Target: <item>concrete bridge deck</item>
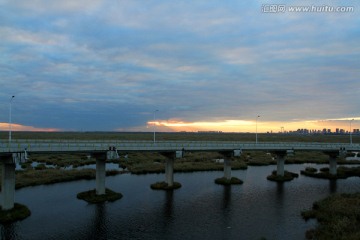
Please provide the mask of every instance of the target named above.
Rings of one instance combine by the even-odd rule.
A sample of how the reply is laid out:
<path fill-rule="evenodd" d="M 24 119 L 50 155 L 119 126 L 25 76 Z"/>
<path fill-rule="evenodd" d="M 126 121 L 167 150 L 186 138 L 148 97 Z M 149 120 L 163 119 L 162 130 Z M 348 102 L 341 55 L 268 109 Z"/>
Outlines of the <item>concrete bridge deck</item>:
<path fill-rule="evenodd" d="M 298 142 L 265 142 L 261 143 L 247 142 L 217 141 L 158 141 L 154 143 L 153 141 L 127 141 L 105 140 L 48 140 L 26 139 L 17 139 L 10 143 L 4 140 L 0 142 L 0 154 L 5 153 L 23 152 L 25 148 L 29 152 L 88 152 L 105 151 L 109 150 L 109 147 L 114 147 L 119 151 L 177 151 L 181 150 L 188 151 L 220 151 L 243 150 L 268 151 L 284 151 L 288 150 L 301 151 L 360 151 L 360 144 L 336 143 Z"/>

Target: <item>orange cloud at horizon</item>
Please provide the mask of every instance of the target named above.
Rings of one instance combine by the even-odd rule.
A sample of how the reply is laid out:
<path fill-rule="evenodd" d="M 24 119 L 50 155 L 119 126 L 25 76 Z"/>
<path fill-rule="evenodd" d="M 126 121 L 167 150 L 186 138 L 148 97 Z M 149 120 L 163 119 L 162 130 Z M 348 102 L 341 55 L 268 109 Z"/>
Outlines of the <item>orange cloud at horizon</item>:
<path fill-rule="evenodd" d="M 353 119 L 351 129 L 359 129 L 359 123 L 357 122 L 360 118 L 356 116 L 356 118 L 327 119 L 326 120 L 298 121 L 290 121 L 286 122 L 276 121 L 262 121 L 259 118 L 258 122 L 245 120 L 234 120 L 210 121 L 188 122 L 180 120 L 167 120 L 149 121 L 147 123 L 150 128 L 155 125 L 158 131 L 186 131 L 190 132 L 197 131 L 211 131 L 234 132 L 255 132 L 257 127 L 258 133 L 265 132 L 273 132 L 275 133 L 283 131 L 295 131 L 299 129 L 317 130 L 321 130 L 325 128 L 335 132 L 336 128 L 343 129 L 346 131 L 350 131 L 350 120 Z"/>
<path fill-rule="evenodd" d="M 11 130 L 14 131 L 33 131 L 52 132 L 61 131 L 61 129 L 51 128 L 39 128 L 31 126 L 22 125 L 20 124 L 12 123 L 11 126 Z M 0 131 L 9 131 L 9 123 L 0 123 Z"/>

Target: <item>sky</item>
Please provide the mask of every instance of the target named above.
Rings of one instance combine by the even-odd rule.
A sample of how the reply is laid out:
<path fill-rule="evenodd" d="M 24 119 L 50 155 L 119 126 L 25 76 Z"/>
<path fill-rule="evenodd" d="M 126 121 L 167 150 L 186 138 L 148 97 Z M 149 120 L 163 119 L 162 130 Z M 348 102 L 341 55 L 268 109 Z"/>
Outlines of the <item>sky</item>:
<path fill-rule="evenodd" d="M 154 131 L 181 131 L 274 132 L 295 130 L 301 128 L 313 129 L 360 128 L 360 2 L 356 0 L 339 1 L 309 0 L 298 1 L 258 0 L 245 1 L 223 0 L 57 0 L 0 0 L 0 130 L 8 131 L 11 120 L 12 130 L 39 131 Z M 324 7 L 312 12 L 295 12 L 290 9 L 294 7 Z M 346 12 L 332 12 L 323 8 L 345 7 L 353 9 Z"/>

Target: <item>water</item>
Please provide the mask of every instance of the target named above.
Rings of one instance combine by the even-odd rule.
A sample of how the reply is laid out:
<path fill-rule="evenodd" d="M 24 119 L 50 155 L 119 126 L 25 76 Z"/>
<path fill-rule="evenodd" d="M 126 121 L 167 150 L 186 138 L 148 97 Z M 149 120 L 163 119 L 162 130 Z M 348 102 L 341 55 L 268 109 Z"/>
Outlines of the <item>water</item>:
<path fill-rule="evenodd" d="M 219 172 L 175 173 L 175 181 L 182 183 L 182 188 L 171 192 L 150 190 L 150 184 L 165 179 L 163 174 L 134 175 L 124 174 L 106 178 L 106 186 L 115 191 L 120 192 L 125 196 L 116 202 L 95 205 L 76 199 L 76 193 L 95 188 L 95 181 L 80 181 L 24 188 L 16 191 L 16 202 L 27 205 L 33 213 L 30 217 L 22 221 L 0 227 L 2 239 L 131 239 L 259 239 L 263 236 L 267 239 L 304 239 L 306 230 L 315 226 L 317 222 L 313 220 L 306 222 L 302 219 L 300 214 L 302 210 L 311 208 L 313 202 L 336 192 L 360 192 L 359 178 L 354 177 L 343 180 L 331 181 L 300 176 L 291 182 L 278 184 L 265 179 L 277 166 L 263 166 L 261 167 L 250 167 L 246 170 L 233 171 L 232 175 L 240 178 L 245 181 L 243 185 L 227 187 L 214 184 L 214 179 L 224 174 Z M 286 170 L 297 173 L 308 165 L 286 165 Z M 318 165 L 319 168 L 328 165 Z"/>

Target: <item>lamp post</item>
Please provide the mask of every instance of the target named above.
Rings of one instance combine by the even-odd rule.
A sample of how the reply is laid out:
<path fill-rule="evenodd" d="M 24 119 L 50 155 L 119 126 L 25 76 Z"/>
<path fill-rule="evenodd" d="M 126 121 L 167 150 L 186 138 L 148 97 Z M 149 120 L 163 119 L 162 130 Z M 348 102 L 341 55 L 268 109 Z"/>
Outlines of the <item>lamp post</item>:
<path fill-rule="evenodd" d="M 350 133 L 349 131 L 350 137 L 350 145 L 352 145 L 352 133 L 351 124 L 354 119 L 351 119 L 350 122 Z"/>
<path fill-rule="evenodd" d="M 9 107 L 9 143 L 11 143 L 12 135 L 11 137 L 12 129 L 12 123 L 11 119 L 12 113 L 12 100 L 13 100 L 15 96 L 14 95 L 10 98 Z"/>
<path fill-rule="evenodd" d="M 160 111 L 159 110 L 155 110 L 153 113 L 153 125 L 154 123 L 153 130 L 153 140 L 154 144 L 156 140 L 155 137 L 155 126 L 156 128 L 155 121 L 155 116 L 156 112 Z"/>
<path fill-rule="evenodd" d="M 257 125 L 258 119 L 260 116 L 259 114 L 256 119 L 256 145 L 258 142 L 257 129 Z"/>

